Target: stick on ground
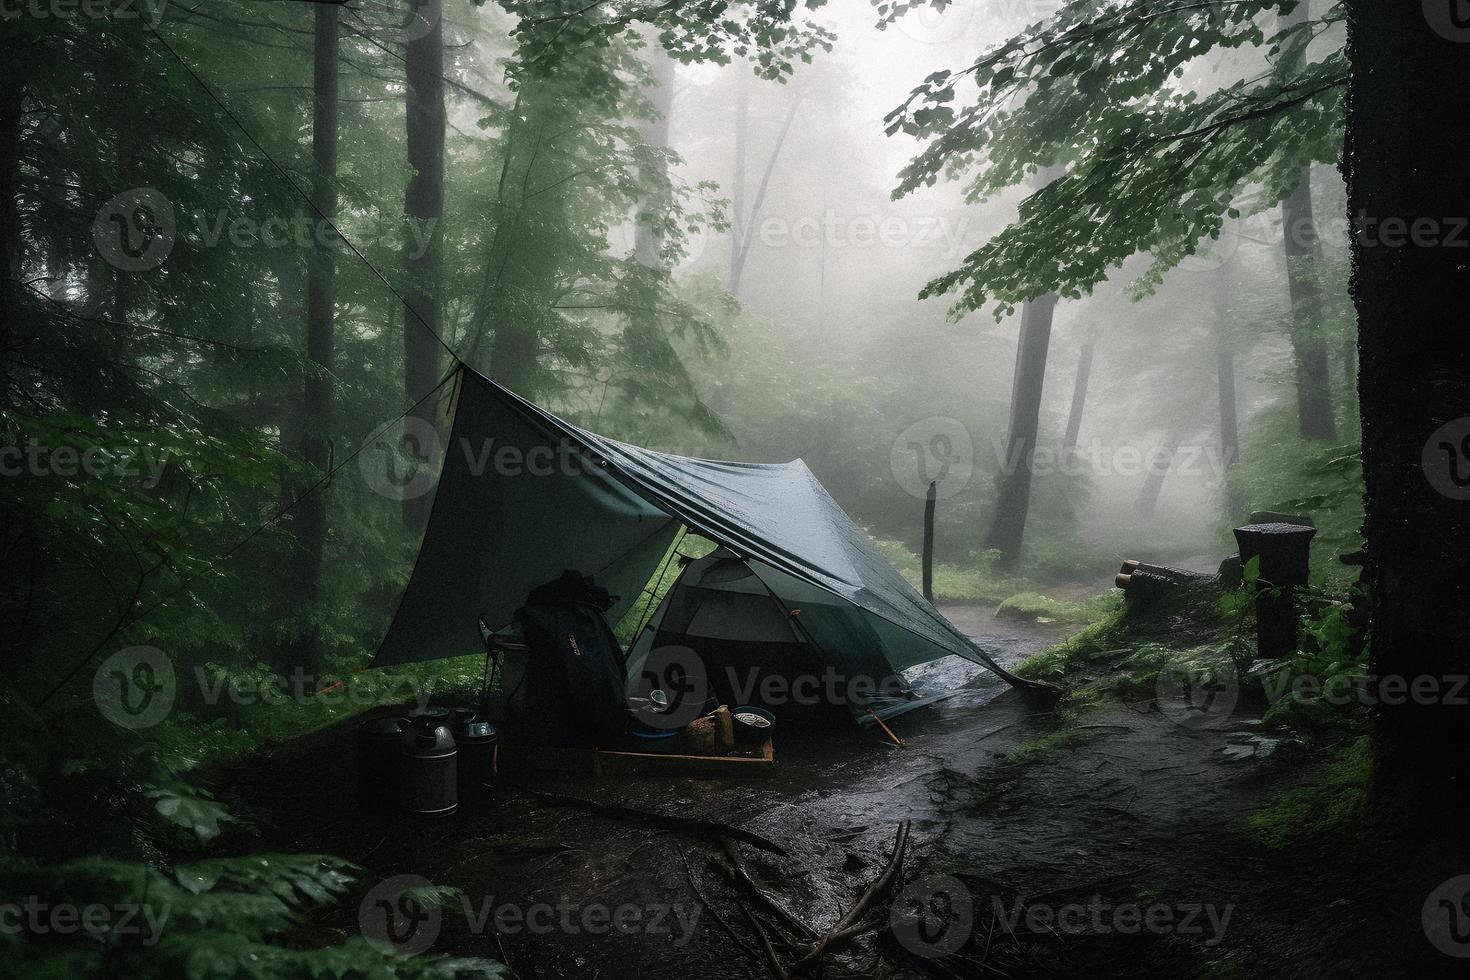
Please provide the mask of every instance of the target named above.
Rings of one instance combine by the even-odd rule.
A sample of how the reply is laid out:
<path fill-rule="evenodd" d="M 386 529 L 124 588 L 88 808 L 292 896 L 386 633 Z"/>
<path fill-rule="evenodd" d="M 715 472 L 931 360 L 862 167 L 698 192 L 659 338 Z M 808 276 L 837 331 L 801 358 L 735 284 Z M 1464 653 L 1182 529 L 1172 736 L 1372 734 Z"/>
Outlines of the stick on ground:
<path fill-rule="evenodd" d="M 771 841 L 752 832 L 714 821 L 663 814 L 520 787 L 522 792 L 532 797 L 549 803 L 576 808 L 604 816 L 647 823 L 667 829 L 730 838 L 783 857 L 789 856 L 786 851 Z"/>

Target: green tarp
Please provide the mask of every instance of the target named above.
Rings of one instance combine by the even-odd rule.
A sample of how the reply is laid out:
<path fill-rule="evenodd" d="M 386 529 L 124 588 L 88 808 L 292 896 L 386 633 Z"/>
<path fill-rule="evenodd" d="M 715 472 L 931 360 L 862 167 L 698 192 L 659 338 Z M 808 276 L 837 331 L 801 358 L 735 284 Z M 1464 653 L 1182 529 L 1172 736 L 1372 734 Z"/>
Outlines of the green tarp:
<path fill-rule="evenodd" d="M 1006 672 L 919 595 L 840 508 L 803 462 L 756 464 L 695 459 L 638 448 L 581 429 L 536 406 L 466 367 L 449 382 L 455 388 L 441 474 L 421 552 L 390 629 L 374 661 L 377 666 L 474 653 L 479 647 L 477 616 L 494 628 L 505 626 L 531 589 L 570 568 L 593 576 L 623 600 L 610 616 L 625 612 L 657 569 L 680 525 L 759 565 L 763 580 L 779 597 L 784 576 L 831 595 L 859 610 L 882 642 L 885 656 L 895 670 L 953 654 L 986 666 L 1017 686 L 1035 686 Z"/>

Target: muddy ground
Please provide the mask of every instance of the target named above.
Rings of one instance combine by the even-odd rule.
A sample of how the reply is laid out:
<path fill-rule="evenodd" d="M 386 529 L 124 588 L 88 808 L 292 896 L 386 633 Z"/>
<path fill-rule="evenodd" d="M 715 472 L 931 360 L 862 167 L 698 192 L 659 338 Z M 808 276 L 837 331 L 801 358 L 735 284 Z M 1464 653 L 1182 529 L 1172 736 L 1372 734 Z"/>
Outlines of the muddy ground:
<path fill-rule="evenodd" d="M 310 942 L 359 933 L 359 908 L 372 905 L 396 875 L 410 875 L 458 888 L 465 895 L 423 922 L 409 941 L 438 954 L 504 958 L 519 978 L 732 978 L 774 976 L 741 904 L 751 893 L 726 879 L 710 858 L 719 846 L 711 839 L 545 804 L 521 791 L 526 786 L 648 810 L 724 821 L 763 835 L 787 850 L 786 859 L 741 845 L 752 876 L 819 933 L 838 920 L 882 869 L 900 820 L 912 821 L 900 895 L 881 904 L 923 910 L 922 929 L 866 935 L 822 965 L 828 976 L 1210 976 L 1447 975 L 1464 965 L 1428 944 L 1420 912 L 1435 885 L 1470 868 L 1442 837 L 1271 852 L 1243 833 L 1244 816 L 1313 775 L 1309 765 L 1226 761 L 1226 727 L 1189 727 L 1147 702 L 1089 716 L 1065 745 L 1037 741 L 1058 728 L 1054 713 L 983 677 L 958 697 L 896 720 L 902 748 L 858 729 L 778 743 L 778 774 L 767 780 L 613 779 L 550 774 L 504 787 L 498 802 L 432 824 L 364 815 L 352 803 L 354 726 L 346 725 L 276 748 L 225 775 L 222 793 L 253 815 L 271 849 L 339 854 L 365 869 L 350 901 L 310 922 Z M 996 621 L 984 608 L 956 607 L 945 613 L 1010 664 L 1059 640 L 1060 626 Z M 533 930 L 506 912 L 497 930 L 493 916 L 507 907 L 541 917 Z M 601 909 L 623 916 L 623 931 L 604 926 Z"/>

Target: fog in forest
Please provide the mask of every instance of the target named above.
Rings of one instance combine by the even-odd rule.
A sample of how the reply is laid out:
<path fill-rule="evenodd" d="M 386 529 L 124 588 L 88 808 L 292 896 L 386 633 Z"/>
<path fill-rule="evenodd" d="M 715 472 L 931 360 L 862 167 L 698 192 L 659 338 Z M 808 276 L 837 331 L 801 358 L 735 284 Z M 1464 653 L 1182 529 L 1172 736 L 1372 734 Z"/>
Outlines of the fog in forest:
<path fill-rule="evenodd" d="M 922 146 L 904 134 L 885 135 L 885 118 L 931 70 L 958 67 L 1036 18 L 1038 3 L 1001 2 L 915 12 L 880 31 L 863 5 L 845 4 L 818 12 L 838 37 L 833 48 L 780 84 L 758 79 L 745 64 L 676 66 L 668 138 L 685 182 L 715 181 L 733 229 L 695 233 L 675 275 L 688 289 L 729 289 L 745 308 L 728 326 L 732 352 L 688 357 L 704 398 L 728 422 L 733 440 L 671 432 L 654 447 L 757 462 L 804 458 L 841 503 L 877 536 L 917 545 L 925 484 L 939 478 L 938 556 L 960 563 L 980 548 L 1004 462 L 1021 312 L 997 320 L 991 308 L 951 318 L 952 295 L 918 299 L 922 287 L 1015 219 L 1029 187 L 1017 187 L 987 200 L 966 201 L 964 180 L 940 182 L 894 200 L 897 174 Z M 1225 481 L 1227 463 L 1250 451 L 1270 454 L 1273 437 L 1250 428 L 1265 413 L 1292 416 L 1291 308 L 1279 208 L 1266 207 L 1227 223 L 1217 241 L 1205 240 L 1148 295 L 1137 285 L 1151 258 L 1137 255 L 1088 295 L 1057 304 L 1047 357 L 1026 546 L 1031 571 L 1045 577 L 1108 564 L 1141 548 L 1180 559 L 1214 551 L 1248 507 L 1272 505 Z M 1330 302 L 1345 304 L 1346 222 L 1319 218 Z M 1206 92 L 1247 75 L 1260 56 L 1225 53 L 1176 84 Z M 1342 181 L 1332 166 L 1311 173 L 1318 215 L 1344 212 Z M 1222 432 L 1221 383 L 1233 390 L 1236 438 Z M 613 252 L 633 246 L 631 220 L 608 237 Z M 1069 421 L 1077 427 L 1075 449 L 1064 448 Z"/>

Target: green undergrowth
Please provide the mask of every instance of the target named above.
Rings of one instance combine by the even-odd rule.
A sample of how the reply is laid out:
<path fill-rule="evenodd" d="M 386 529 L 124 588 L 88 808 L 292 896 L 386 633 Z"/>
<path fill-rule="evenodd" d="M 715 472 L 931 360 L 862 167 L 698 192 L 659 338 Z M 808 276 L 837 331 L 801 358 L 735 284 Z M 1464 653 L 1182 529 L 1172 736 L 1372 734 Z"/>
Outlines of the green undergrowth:
<path fill-rule="evenodd" d="M 1287 791 L 1271 803 L 1246 817 L 1246 832 L 1260 844 L 1273 849 L 1287 848 L 1310 840 L 1349 831 L 1360 825 L 1369 808 L 1369 784 L 1371 776 L 1372 756 L 1368 737 L 1363 736 L 1330 750 L 1328 764 L 1320 775 L 1306 785 Z"/>
<path fill-rule="evenodd" d="M 1124 635 L 1124 614 L 1123 601 L 1120 593 L 1111 593 L 1098 598 L 1100 614 L 1093 623 L 1066 640 L 1026 659 L 1014 668 L 1014 672 L 1023 677 L 1034 680 L 1056 681 L 1081 669 L 1099 655 L 1118 646 Z"/>
<path fill-rule="evenodd" d="M 1019 742 L 1007 754 L 1007 761 L 1017 764 L 1027 764 L 1035 762 L 1046 756 L 1066 748 L 1082 740 L 1087 733 L 1071 728 L 1063 728 Z"/>
<path fill-rule="evenodd" d="M 1045 594 L 1046 588 L 1053 582 L 998 569 L 1000 553 L 990 550 L 971 554 L 969 562 L 963 565 L 940 563 L 933 568 L 933 593 L 935 602 L 997 604 L 997 617 L 1031 621 L 1050 621 L 1074 624 L 1088 624 L 1103 618 L 1111 611 L 1112 595 L 1104 594 L 1085 599 L 1057 599 Z M 902 542 L 875 538 L 873 544 L 916 589 L 922 586 L 921 558 Z"/>
<path fill-rule="evenodd" d="M 936 563 L 933 569 L 933 593 L 936 602 L 1000 602 L 1018 593 L 1036 590 L 1036 584 L 1021 576 L 998 569 L 999 552 L 986 551 L 973 554 L 970 562 L 963 565 Z M 922 558 L 900 541 L 885 539 L 873 539 L 874 546 L 916 588 L 920 588 L 922 581 Z"/>
<path fill-rule="evenodd" d="M 1061 622 L 1073 624 L 1089 624 L 1099 622 L 1109 617 L 1121 600 L 1121 593 L 1109 592 L 1083 599 L 1065 600 L 1053 598 L 1037 592 L 1022 592 L 1005 599 L 996 610 L 996 617 L 1034 622 Z"/>
<path fill-rule="evenodd" d="M 1354 405 L 1339 406 L 1337 441 L 1330 445 L 1303 439 L 1299 433 L 1295 404 L 1266 409 L 1251 420 L 1240 464 L 1230 469 L 1232 489 L 1244 505 L 1244 512 L 1231 518 L 1232 525 L 1256 510 L 1309 515 L 1318 529 L 1311 546 L 1311 564 L 1314 577 L 1330 591 L 1341 592 L 1357 577 L 1357 570 L 1338 561 L 1337 556 L 1362 549 L 1363 485 L 1358 421 Z M 1233 550 L 1236 544 L 1228 526 L 1221 531 L 1220 544 Z"/>

